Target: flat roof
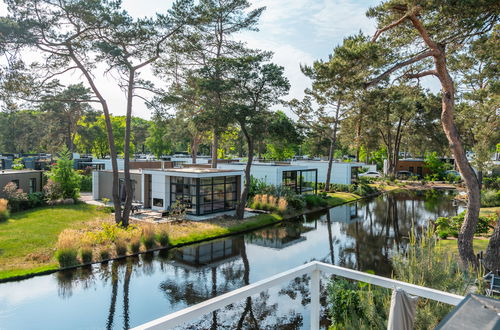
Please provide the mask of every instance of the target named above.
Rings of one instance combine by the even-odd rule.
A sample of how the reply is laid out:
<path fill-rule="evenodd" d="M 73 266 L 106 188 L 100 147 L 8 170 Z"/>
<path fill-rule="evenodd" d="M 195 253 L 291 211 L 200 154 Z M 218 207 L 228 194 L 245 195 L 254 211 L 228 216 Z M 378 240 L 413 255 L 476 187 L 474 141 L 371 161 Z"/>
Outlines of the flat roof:
<path fill-rule="evenodd" d="M 0 170 L 0 174 L 10 174 L 27 173 L 36 173 L 43 172 L 40 170 L 25 169 L 21 170 L 6 169 L 4 170 Z"/>
<path fill-rule="evenodd" d="M 239 172 L 239 170 L 224 169 L 214 168 L 179 168 L 177 169 L 163 169 L 165 170 L 157 169 L 150 169 L 153 171 L 174 172 L 177 173 L 194 173 L 198 174 L 215 173 L 237 172 Z"/>

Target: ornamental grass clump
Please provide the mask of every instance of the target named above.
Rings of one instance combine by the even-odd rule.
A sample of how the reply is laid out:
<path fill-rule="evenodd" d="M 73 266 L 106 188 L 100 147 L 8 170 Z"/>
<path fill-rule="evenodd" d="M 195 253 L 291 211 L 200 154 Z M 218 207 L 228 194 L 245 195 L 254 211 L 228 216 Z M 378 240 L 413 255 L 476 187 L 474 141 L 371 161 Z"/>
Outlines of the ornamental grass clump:
<path fill-rule="evenodd" d="M 4 199 L 0 199 L 0 222 L 6 221 L 9 217 L 10 215 L 8 207 L 8 200 Z"/>
<path fill-rule="evenodd" d="M 60 233 L 56 247 L 56 252 L 55 256 L 61 267 L 70 267 L 75 266 L 79 264 L 78 258 L 78 243 L 80 240 L 80 235 L 74 230 L 67 229 Z"/>
<path fill-rule="evenodd" d="M 114 244 L 115 244 L 115 249 L 117 256 L 123 256 L 127 254 L 127 244 L 126 240 L 118 239 L 120 240 L 116 240 Z"/>
<path fill-rule="evenodd" d="M 130 241 L 130 249 L 132 253 L 136 254 L 140 252 L 141 240 L 141 239 L 140 235 L 136 235 L 132 237 Z"/>
<path fill-rule="evenodd" d="M 83 264 L 91 263 L 93 259 L 93 251 L 92 246 L 88 246 L 82 246 L 81 251 L 81 259 Z"/>
<path fill-rule="evenodd" d="M 168 247 L 170 241 L 168 232 L 166 228 L 165 227 L 161 227 L 158 232 L 157 237 L 157 239 L 159 243 L 162 247 Z"/>
<path fill-rule="evenodd" d="M 108 245 L 104 245 L 106 246 L 102 246 L 99 251 L 100 260 L 103 261 L 107 261 L 111 256 L 111 247 Z"/>
<path fill-rule="evenodd" d="M 288 203 L 286 199 L 282 197 L 278 198 L 277 209 L 280 214 L 284 214 L 286 212 L 288 205 Z"/>
<path fill-rule="evenodd" d="M 143 227 L 142 228 L 142 241 L 146 249 L 147 250 L 152 249 L 155 245 L 155 231 L 153 225 L 147 225 Z"/>

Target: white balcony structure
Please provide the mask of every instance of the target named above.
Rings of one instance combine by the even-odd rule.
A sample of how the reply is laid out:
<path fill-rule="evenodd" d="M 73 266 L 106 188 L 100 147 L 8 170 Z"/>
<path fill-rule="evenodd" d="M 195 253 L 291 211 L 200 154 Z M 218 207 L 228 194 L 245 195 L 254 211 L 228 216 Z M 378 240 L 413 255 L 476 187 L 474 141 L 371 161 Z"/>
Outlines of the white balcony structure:
<path fill-rule="evenodd" d="M 311 300 L 310 311 L 311 315 L 310 320 L 310 329 L 317 330 L 320 325 L 320 277 L 321 273 L 328 275 L 334 275 L 391 289 L 399 288 L 410 294 L 421 297 L 456 306 L 465 298 L 462 296 L 387 278 L 316 261 L 314 261 L 306 264 L 278 274 L 268 278 L 235 290 L 165 316 L 136 327 L 135 330 L 149 330 L 170 329 L 182 325 L 226 306 L 240 301 L 248 297 L 261 292 L 274 286 L 283 284 L 296 278 L 308 274 L 310 277 L 310 288 Z"/>

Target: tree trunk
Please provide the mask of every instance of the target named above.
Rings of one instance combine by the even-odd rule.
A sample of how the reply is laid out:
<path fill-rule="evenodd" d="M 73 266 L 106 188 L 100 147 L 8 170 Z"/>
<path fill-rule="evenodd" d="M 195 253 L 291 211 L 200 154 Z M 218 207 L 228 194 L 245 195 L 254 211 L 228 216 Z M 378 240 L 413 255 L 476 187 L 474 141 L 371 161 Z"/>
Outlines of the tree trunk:
<path fill-rule="evenodd" d="M 245 169 L 245 183 L 242 192 L 240 196 L 240 200 L 237 207 L 236 214 L 237 219 L 244 219 L 244 212 L 249 192 L 250 188 L 251 180 L 251 168 L 253 160 L 254 149 L 253 145 L 253 141 L 246 128 L 245 125 L 241 124 L 241 129 L 246 139 L 247 143 L 247 148 L 248 158 L 247 163 Z"/>
<path fill-rule="evenodd" d="M 93 77 L 86 69 L 83 64 L 75 54 L 72 47 L 68 45 L 70 56 L 85 77 L 94 93 L 98 99 L 102 107 L 105 118 L 108 142 L 109 146 L 113 177 L 112 184 L 112 195 L 115 212 L 115 223 L 121 223 L 121 206 L 118 189 L 119 182 L 119 178 L 117 160 L 117 154 L 116 149 L 110 116 L 109 108 L 106 101 L 102 95 L 94 82 Z"/>
<path fill-rule="evenodd" d="M 212 161 L 211 168 L 217 168 L 218 162 L 218 135 L 215 129 L 213 131 L 212 149 L 211 154 L 212 152 Z"/>
<path fill-rule="evenodd" d="M 128 81 L 127 92 L 126 124 L 125 130 L 124 143 L 124 180 L 126 196 L 122 216 L 122 226 L 127 227 L 129 224 L 129 219 L 132 201 L 133 197 L 132 192 L 132 184 L 130 174 L 130 151 L 131 129 L 132 106 L 133 104 L 134 82 L 135 78 L 135 70 L 130 69 Z"/>
<path fill-rule="evenodd" d="M 441 46 L 438 53 L 434 56 L 434 60 L 439 79 L 442 87 L 442 111 L 441 116 L 442 126 L 459 170 L 465 182 L 468 196 L 467 209 L 463 224 L 460 230 L 458 240 L 458 248 L 461 260 L 466 265 L 471 265 L 478 268 L 478 261 L 474 253 L 472 243 L 478 220 L 480 208 L 480 197 L 479 182 L 474 171 L 468 161 L 457 130 L 454 120 L 454 93 L 455 93 L 453 81 L 447 69 L 446 65 L 445 50 Z"/>
<path fill-rule="evenodd" d="M 328 164 L 326 176 L 325 189 L 326 192 L 329 192 L 330 190 L 331 173 L 333 165 L 334 143 L 335 144 L 334 138 L 332 137 L 329 149 L 328 158 Z"/>
<path fill-rule="evenodd" d="M 191 147 L 191 151 L 192 163 L 195 164 L 197 163 L 197 156 L 199 144 L 199 133 L 195 133 L 195 134 L 192 139 Z"/>
<path fill-rule="evenodd" d="M 493 271 L 500 272 L 500 214 L 497 218 L 497 222 L 495 227 L 494 232 L 490 239 L 486 252 L 485 260 L 484 261 L 484 265 L 488 270 Z"/>

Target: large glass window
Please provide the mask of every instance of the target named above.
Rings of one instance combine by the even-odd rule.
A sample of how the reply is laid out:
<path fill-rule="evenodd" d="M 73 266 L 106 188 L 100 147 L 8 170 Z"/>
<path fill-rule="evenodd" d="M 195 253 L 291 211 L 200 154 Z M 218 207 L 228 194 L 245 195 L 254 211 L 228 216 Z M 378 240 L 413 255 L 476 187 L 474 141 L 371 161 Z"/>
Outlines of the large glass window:
<path fill-rule="evenodd" d="M 37 188 L 36 190 L 36 178 L 30 178 L 29 185 L 29 193 L 33 193 L 36 192 Z"/>
<path fill-rule="evenodd" d="M 308 170 L 301 170 L 285 171 L 283 172 L 282 185 L 286 186 L 294 191 L 299 194 L 308 193 L 317 193 L 317 169 L 310 169 Z"/>
<path fill-rule="evenodd" d="M 230 176 L 226 177 L 202 178 L 180 178 L 172 177 L 171 182 L 171 205 L 177 201 L 183 204 L 187 213 L 192 214 L 199 215 L 234 209 L 238 200 L 237 187 L 237 181 L 236 176 Z"/>

